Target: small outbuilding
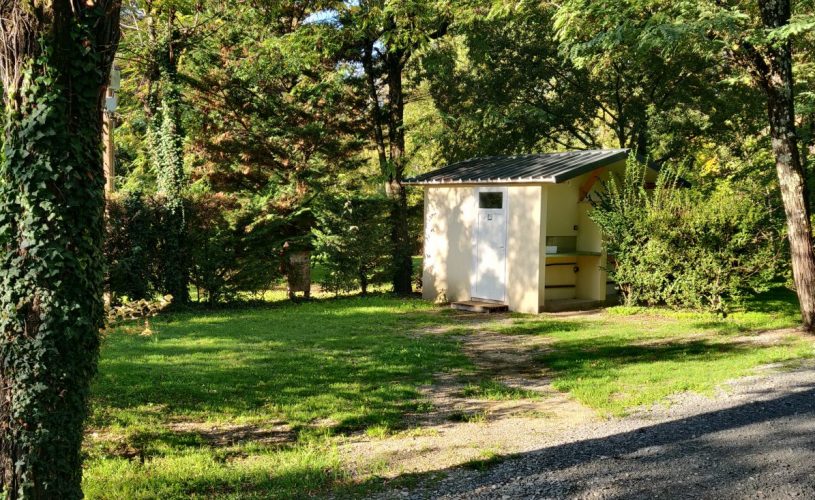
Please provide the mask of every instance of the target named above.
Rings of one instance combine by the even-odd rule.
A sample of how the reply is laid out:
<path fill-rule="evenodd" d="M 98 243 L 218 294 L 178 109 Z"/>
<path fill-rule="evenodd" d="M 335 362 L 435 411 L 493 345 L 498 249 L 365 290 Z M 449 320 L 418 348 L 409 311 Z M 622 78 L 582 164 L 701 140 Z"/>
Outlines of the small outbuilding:
<path fill-rule="evenodd" d="M 625 148 L 477 158 L 459 162 L 407 180 L 405 184 L 424 187 L 424 229 L 423 296 L 433 301 L 443 297 L 464 309 L 483 310 L 496 307 L 527 313 L 585 308 L 602 305 L 614 296 L 614 285 L 607 280 L 607 260 L 599 228 L 587 215 L 591 207 L 588 197 L 612 172 L 623 173 L 628 152 Z"/>

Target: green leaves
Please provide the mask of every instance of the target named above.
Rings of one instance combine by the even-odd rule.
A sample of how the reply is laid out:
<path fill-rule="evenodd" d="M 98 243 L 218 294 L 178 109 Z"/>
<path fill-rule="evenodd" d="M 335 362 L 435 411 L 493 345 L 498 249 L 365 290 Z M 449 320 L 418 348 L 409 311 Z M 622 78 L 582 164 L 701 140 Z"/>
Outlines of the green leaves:
<path fill-rule="evenodd" d="M 761 193 L 723 182 L 709 193 L 696 188 L 677 188 L 677 175 L 665 169 L 660 174 L 653 190 L 645 189 L 645 166 L 630 160 L 624 178 L 611 180 L 604 185 L 605 189 L 595 195 L 595 206 L 589 215 L 601 228 L 609 254 L 613 256 L 613 263 L 609 267 L 610 277 L 618 286 L 627 305 L 661 305 L 710 310 L 724 314 L 748 293 L 767 290 L 782 270 L 781 248 L 782 238 L 778 231 L 778 215 L 766 206 L 756 203 Z"/>
<path fill-rule="evenodd" d="M 774 29 L 768 31 L 766 36 L 769 41 L 773 43 L 783 43 L 791 39 L 815 33 L 815 14 L 809 13 L 805 13 L 792 17 L 789 23 L 781 27 Z"/>

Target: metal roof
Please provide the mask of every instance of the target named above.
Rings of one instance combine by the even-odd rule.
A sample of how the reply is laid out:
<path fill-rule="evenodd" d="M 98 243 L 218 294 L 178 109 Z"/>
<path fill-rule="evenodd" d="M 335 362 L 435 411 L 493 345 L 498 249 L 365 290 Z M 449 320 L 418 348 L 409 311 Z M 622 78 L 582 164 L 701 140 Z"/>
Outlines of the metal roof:
<path fill-rule="evenodd" d="M 604 167 L 627 158 L 628 149 L 599 149 L 553 153 L 506 156 L 495 156 L 471 159 L 451 164 L 437 170 L 407 179 L 403 183 L 410 185 L 428 185 L 458 183 L 478 184 L 483 183 L 560 183 L 596 169 Z"/>

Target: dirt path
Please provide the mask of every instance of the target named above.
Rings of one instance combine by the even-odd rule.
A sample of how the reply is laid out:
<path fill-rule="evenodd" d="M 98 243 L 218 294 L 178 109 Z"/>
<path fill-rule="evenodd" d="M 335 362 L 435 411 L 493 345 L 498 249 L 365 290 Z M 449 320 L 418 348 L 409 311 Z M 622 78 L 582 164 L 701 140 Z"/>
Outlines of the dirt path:
<path fill-rule="evenodd" d="M 431 403 L 431 410 L 409 418 L 409 430 L 384 438 L 353 437 L 339 449 L 352 474 L 363 477 L 373 472 L 382 477 L 451 469 L 478 476 L 469 469 L 502 456 L 526 454 L 557 443 L 579 440 L 576 436 L 592 436 L 620 428 L 628 429 L 641 420 L 648 422 L 661 418 L 659 413 L 672 411 L 661 406 L 643 410 L 623 419 L 601 419 L 595 412 L 553 388 L 545 367 L 536 360 L 550 348 L 551 337 L 544 335 L 516 335 L 490 331 L 493 325 L 500 327 L 518 324 L 509 316 L 462 315 L 454 325 L 417 332 L 417 335 L 444 334 L 463 327 L 466 333 L 460 336 L 461 348 L 475 366 L 475 374 L 449 373 L 437 374 L 432 385 L 422 388 L 422 393 Z M 524 397 L 489 398 L 468 396 L 465 389 L 478 379 L 487 379 L 521 392 Z M 794 330 L 775 330 L 730 337 L 728 341 L 767 345 L 781 341 Z M 592 311 L 551 315 L 560 320 L 599 321 L 629 321 L 625 318 L 611 319 L 600 313 Z M 697 395 L 681 394 L 671 398 L 671 407 L 685 408 L 689 414 L 707 398 Z M 490 490 L 478 490 L 488 497 Z M 699 338 L 712 335 L 704 332 Z M 458 469 L 462 465 L 473 466 Z"/>
<path fill-rule="evenodd" d="M 460 321 L 473 326 L 469 333 L 460 337 L 462 350 L 475 365 L 475 374 L 448 373 L 436 374 L 433 385 L 422 388 L 422 392 L 432 406 L 430 411 L 409 418 L 409 430 L 384 439 L 356 437 L 341 447 L 341 453 L 353 472 L 362 475 L 369 473 L 371 466 L 385 471 L 385 477 L 408 473 L 418 473 L 489 459 L 495 456 L 534 450 L 535 443 L 561 433 L 566 429 L 597 420 L 594 412 L 554 389 L 544 367 L 534 359 L 547 349 L 551 339 L 545 336 L 497 334 L 484 329 L 484 323 L 510 324 L 512 319 L 502 316 L 461 316 Z M 479 380 L 491 380 L 510 390 L 516 390 L 521 396 L 490 398 L 468 396 L 468 389 Z M 444 328 L 417 333 L 421 335 L 444 334 Z M 576 314 L 585 318 L 585 312 Z"/>

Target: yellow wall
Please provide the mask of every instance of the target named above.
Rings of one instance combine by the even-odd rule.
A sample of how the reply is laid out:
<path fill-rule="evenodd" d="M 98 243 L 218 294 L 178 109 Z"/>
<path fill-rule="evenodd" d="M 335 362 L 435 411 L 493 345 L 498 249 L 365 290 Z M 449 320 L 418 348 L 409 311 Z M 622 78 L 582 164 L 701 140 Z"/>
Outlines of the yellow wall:
<path fill-rule="evenodd" d="M 473 187 L 427 187 L 425 191 L 425 239 L 423 281 L 423 297 L 433 301 L 444 292 L 450 301 L 470 300 L 470 276 L 473 260 L 473 231 L 476 219 L 476 208 Z"/>
<path fill-rule="evenodd" d="M 589 218 L 588 214 L 591 209 L 591 205 L 588 201 L 584 201 L 577 204 L 577 208 L 578 220 L 577 249 L 586 252 L 598 252 L 602 251 L 602 236 L 599 227 Z"/>
<path fill-rule="evenodd" d="M 584 177 L 580 177 L 560 184 L 547 185 L 547 236 L 577 236 L 577 232 L 573 229 L 578 223 L 578 215 L 574 207 L 576 203 L 578 195 L 579 187 Z"/>
<path fill-rule="evenodd" d="M 541 189 L 540 226 L 539 231 L 539 239 L 540 243 L 539 250 L 539 262 L 538 266 L 539 270 L 538 289 L 538 313 L 542 310 L 545 299 L 545 292 L 544 285 L 547 280 L 547 273 L 548 269 L 545 265 L 545 246 L 547 230 L 547 221 L 548 197 L 549 193 L 548 186 L 543 185 Z"/>
<path fill-rule="evenodd" d="M 589 202 L 584 201 L 577 205 L 579 219 L 578 224 L 579 228 L 577 242 L 577 249 L 586 252 L 599 252 L 602 256 L 579 256 L 577 261 L 580 271 L 577 276 L 575 293 L 577 297 L 596 300 L 606 300 L 606 284 L 605 257 L 602 253 L 602 237 L 599 227 L 587 216 L 592 207 Z"/>
<path fill-rule="evenodd" d="M 579 234 L 573 227 L 578 224 L 578 215 L 575 209 L 581 179 L 578 178 L 559 184 L 545 186 L 547 192 L 546 237 L 575 237 Z M 545 246 L 542 259 L 546 273 L 546 277 L 541 286 L 541 294 L 542 298 L 540 306 L 544 305 L 545 300 L 554 300 L 575 298 L 575 288 L 545 288 L 546 285 L 575 285 L 576 277 L 572 265 L 555 265 L 546 267 L 546 264 L 564 264 L 576 261 L 574 257 L 552 258 L 545 259 Z"/>
<path fill-rule="evenodd" d="M 603 253 L 602 238 L 599 228 L 587 215 L 592 205 L 586 201 L 578 201 L 580 189 L 592 174 L 588 173 L 560 184 L 546 186 L 546 229 L 545 236 L 570 236 L 576 238 L 576 251 Z M 548 300 L 554 300 L 578 298 L 583 299 L 602 300 L 606 299 L 606 273 L 603 266 L 605 255 L 597 256 L 576 255 L 572 256 L 542 259 L 545 269 L 545 279 L 541 281 L 541 306 Z M 546 263 L 575 263 L 580 271 L 575 274 L 573 266 L 545 266 Z M 622 172 L 624 168 L 624 161 L 610 167 L 616 171 Z M 574 288 L 544 288 L 548 285 L 574 285 Z M 597 181 L 592 188 L 601 186 L 602 181 Z M 608 178 L 608 173 L 602 177 Z M 542 251 L 546 252 L 543 244 Z"/>
<path fill-rule="evenodd" d="M 512 311 L 528 313 L 539 313 L 539 270 L 541 251 L 541 198 L 542 186 L 512 186 L 508 188 L 509 207 L 507 233 L 507 303 Z"/>

